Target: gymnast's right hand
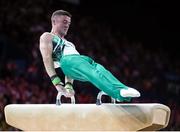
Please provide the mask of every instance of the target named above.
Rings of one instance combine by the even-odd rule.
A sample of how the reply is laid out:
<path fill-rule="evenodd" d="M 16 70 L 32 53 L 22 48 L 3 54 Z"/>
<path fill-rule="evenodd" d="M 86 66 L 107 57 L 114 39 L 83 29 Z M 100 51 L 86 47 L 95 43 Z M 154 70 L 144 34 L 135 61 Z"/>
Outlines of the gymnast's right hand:
<path fill-rule="evenodd" d="M 64 96 L 64 94 L 66 91 L 63 85 L 64 85 L 61 81 L 61 80 L 56 74 L 50 77 L 53 84 L 56 88 L 58 92 L 61 92 Z"/>
<path fill-rule="evenodd" d="M 59 92 L 66 97 L 71 97 L 75 95 L 67 91 L 67 90 L 63 85 L 65 84 L 61 83 L 59 84 L 58 84 L 55 86 L 58 92 Z"/>
<path fill-rule="evenodd" d="M 75 95 L 70 92 L 65 88 L 64 89 L 64 84 L 62 83 L 60 78 L 56 75 L 53 75 L 51 78 L 52 83 L 53 83 L 57 90 L 59 92 L 66 97 L 73 97 L 71 96 Z"/>
<path fill-rule="evenodd" d="M 63 85 L 63 83 L 62 83 L 55 85 L 55 89 L 56 88 L 58 92 L 60 92 L 64 95 L 66 91 Z"/>

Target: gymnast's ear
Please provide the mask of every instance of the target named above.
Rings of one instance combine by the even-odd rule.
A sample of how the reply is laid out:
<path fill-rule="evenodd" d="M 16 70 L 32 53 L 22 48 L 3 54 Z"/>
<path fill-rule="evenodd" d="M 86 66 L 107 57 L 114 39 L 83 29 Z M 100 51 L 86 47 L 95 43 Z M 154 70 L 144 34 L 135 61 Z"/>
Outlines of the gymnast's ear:
<path fill-rule="evenodd" d="M 54 25 L 56 24 L 56 22 L 55 18 L 56 20 L 55 16 L 52 16 L 51 19 L 51 24 Z"/>
<path fill-rule="evenodd" d="M 52 25 L 53 25 L 57 24 L 55 23 L 55 19 L 52 19 L 51 23 L 52 21 Z"/>

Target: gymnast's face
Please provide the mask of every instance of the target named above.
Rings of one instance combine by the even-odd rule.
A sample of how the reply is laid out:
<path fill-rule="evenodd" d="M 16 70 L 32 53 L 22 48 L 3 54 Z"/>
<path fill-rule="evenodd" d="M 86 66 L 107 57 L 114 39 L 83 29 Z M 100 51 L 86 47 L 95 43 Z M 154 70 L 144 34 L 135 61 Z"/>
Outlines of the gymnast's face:
<path fill-rule="evenodd" d="M 67 34 L 69 27 L 71 23 L 71 18 L 69 16 L 63 15 L 57 15 L 59 16 L 55 16 L 52 23 L 53 27 L 54 29 L 55 27 L 56 32 L 58 32 L 61 36 L 65 36 Z"/>

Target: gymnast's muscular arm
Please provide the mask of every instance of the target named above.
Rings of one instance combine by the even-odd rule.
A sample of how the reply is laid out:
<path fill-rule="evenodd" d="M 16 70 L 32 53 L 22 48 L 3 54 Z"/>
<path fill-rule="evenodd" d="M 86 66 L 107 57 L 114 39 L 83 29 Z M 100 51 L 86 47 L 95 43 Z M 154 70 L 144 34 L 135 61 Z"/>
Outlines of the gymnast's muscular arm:
<path fill-rule="evenodd" d="M 52 77 L 53 75 L 57 75 L 56 74 L 53 61 L 52 56 L 53 47 L 52 42 L 53 35 L 49 33 L 43 33 L 40 38 L 40 44 L 39 46 L 43 61 L 44 65 L 48 75 L 50 76 L 48 77 Z"/>
<path fill-rule="evenodd" d="M 53 49 L 52 41 L 53 35 L 49 33 L 45 33 L 41 35 L 40 40 L 40 50 L 43 60 L 44 65 L 47 72 L 47 73 L 51 79 L 52 82 L 56 88 L 58 92 L 62 92 L 65 96 L 70 96 L 66 94 L 66 91 L 62 85 L 62 83 L 60 79 L 57 75 L 55 71 L 54 64 L 52 57 L 52 53 Z"/>
<path fill-rule="evenodd" d="M 48 33 L 43 33 L 45 34 L 41 35 L 40 40 L 40 49 L 43 59 L 44 64 L 47 72 L 50 77 L 56 74 L 54 66 L 54 63 L 52 57 L 52 53 L 53 49 L 52 44 L 52 36 L 53 38 L 52 34 Z M 73 79 L 69 78 L 70 77 L 65 76 L 65 83 L 69 82 L 69 83 L 73 84 Z"/>
<path fill-rule="evenodd" d="M 62 83 L 60 79 L 56 74 L 54 66 L 54 63 L 52 57 L 53 48 L 52 41 L 53 35 L 49 33 L 45 33 L 41 35 L 40 40 L 40 50 L 43 60 L 44 65 L 47 72 L 58 92 L 59 92 L 63 93 L 66 97 L 70 97 L 74 95 L 74 91 L 72 90 L 72 92 L 67 91 L 67 89 L 72 89 L 72 87 L 71 85 L 66 85 L 64 89 L 63 85 L 62 87 Z M 52 76 L 54 79 L 52 81 Z M 54 75 L 55 77 L 55 78 L 53 77 Z"/>

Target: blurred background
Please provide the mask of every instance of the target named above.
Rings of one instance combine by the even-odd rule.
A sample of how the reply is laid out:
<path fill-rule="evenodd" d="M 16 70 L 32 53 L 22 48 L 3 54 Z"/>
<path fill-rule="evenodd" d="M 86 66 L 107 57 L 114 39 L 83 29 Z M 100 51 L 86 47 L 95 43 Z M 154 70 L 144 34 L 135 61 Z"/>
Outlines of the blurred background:
<path fill-rule="evenodd" d="M 54 104 L 57 92 L 46 73 L 39 50 L 39 37 L 44 32 L 49 32 L 51 28 L 50 16 L 56 9 L 63 9 L 69 11 L 72 15 L 72 23 L 70 29 L 66 38 L 75 44 L 77 49 L 81 54 L 90 56 L 97 62 L 103 65 L 115 75 L 120 81 L 129 86 L 138 89 L 142 95 L 141 97 L 132 99 L 130 103 L 161 103 L 170 107 L 172 113 L 171 114 L 169 125 L 164 130 L 180 130 L 180 63 L 179 59 L 180 55 L 179 24 L 179 9 L 178 4 L 172 1 L 163 1 L 155 0 L 147 1 L 139 0 L 129 1 L 121 0 L 123 1 L 83 0 L 19 0 L 14 1 L 8 0 L 1 0 L 0 3 L 0 130 L 12 131 L 16 129 L 6 124 L 4 117 L 4 106 L 15 103 L 22 104 Z M 99 90 L 91 84 L 74 81 L 74 88 L 76 92 L 75 98 L 77 103 L 95 103 Z M 103 102 L 108 102 L 111 100 L 107 97 L 103 97 Z M 60 69 L 56 69 L 59 75 L 63 78 L 63 75 Z M 69 102 L 71 101 L 63 97 L 63 102 Z"/>

